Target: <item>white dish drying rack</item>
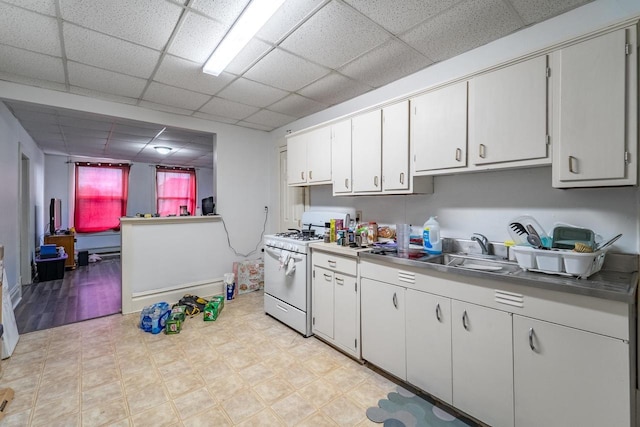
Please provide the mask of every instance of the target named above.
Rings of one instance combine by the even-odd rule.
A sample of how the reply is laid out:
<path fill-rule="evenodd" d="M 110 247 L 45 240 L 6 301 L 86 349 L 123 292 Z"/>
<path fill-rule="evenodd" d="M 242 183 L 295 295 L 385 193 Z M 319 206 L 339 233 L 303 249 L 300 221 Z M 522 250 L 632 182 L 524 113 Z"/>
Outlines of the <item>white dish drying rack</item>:
<path fill-rule="evenodd" d="M 599 271 L 602 267 L 607 250 L 607 248 L 590 253 L 582 253 L 569 250 L 551 250 L 537 249 L 527 246 L 514 246 L 513 249 L 519 266 L 525 270 L 559 275 L 576 277 L 585 279 Z"/>

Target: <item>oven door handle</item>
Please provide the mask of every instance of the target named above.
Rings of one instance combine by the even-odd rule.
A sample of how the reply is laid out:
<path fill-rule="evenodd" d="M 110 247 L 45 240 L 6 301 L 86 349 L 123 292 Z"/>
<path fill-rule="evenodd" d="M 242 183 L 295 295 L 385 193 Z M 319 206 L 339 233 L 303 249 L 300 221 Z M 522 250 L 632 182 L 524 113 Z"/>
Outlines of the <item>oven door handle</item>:
<path fill-rule="evenodd" d="M 265 247 L 265 252 L 273 256 L 277 259 L 281 257 L 281 251 L 273 249 L 274 248 Z M 301 255 L 295 253 L 291 253 L 290 258 L 295 260 L 294 261 L 296 262 L 303 261 L 304 257 Z"/>

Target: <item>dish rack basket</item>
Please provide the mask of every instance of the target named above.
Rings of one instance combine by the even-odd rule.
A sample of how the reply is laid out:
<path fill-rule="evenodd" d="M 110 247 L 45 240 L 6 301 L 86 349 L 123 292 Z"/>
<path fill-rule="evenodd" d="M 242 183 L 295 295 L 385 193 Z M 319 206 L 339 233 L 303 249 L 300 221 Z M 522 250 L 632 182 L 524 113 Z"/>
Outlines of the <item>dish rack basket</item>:
<path fill-rule="evenodd" d="M 519 266 L 524 270 L 576 277 L 581 279 L 585 279 L 599 271 L 602 267 L 607 250 L 601 250 L 590 253 L 582 253 L 569 250 L 549 250 L 537 249 L 527 246 L 515 246 L 513 249 Z"/>

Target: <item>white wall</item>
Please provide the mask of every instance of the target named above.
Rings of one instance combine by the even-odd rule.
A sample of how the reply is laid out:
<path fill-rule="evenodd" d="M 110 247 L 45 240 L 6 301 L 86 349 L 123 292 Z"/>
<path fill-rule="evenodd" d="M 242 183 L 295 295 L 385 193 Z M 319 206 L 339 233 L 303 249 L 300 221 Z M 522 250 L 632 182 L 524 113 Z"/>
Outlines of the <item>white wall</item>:
<path fill-rule="evenodd" d="M 20 283 L 20 260 L 19 253 L 20 241 L 19 188 L 20 160 L 23 154 L 30 159 L 30 168 L 31 196 L 30 205 L 33 210 L 30 215 L 34 220 L 30 222 L 29 235 L 34 237 L 29 239 L 30 245 L 27 249 L 33 257 L 35 246 L 35 237 L 37 232 L 44 229 L 44 222 L 35 220 L 36 213 L 44 211 L 44 155 L 31 138 L 9 111 L 4 104 L 0 102 L 0 244 L 4 246 L 4 264 L 9 285 L 10 293 L 14 294 Z"/>
<path fill-rule="evenodd" d="M 614 246 L 614 250 L 639 253 L 639 195 L 636 187 L 562 190 L 552 188 L 550 166 L 533 169 L 487 172 L 435 177 L 435 191 L 433 195 L 332 197 L 331 186 L 310 187 L 310 206 L 346 206 L 362 210 L 364 219 L 385 223 L 409 223 L 420 226 L 432 215 L 438 215 L 445 236 L 467 238 L 474 232 L 481 232 L 494 241 L 502 241 L 508 238 L 507 225 L 509 220 L 522 214 L 532 214 L 549 233 L 557 221 L 591 228 L 605 237 L 622 232 L 625 236 Z M 428 68 L 356 98 L 294 122 L 272 132 L 272 152 L 276 153 L 287 130 L 296 131 L 341 117 L 380 104 L 450 81 L 595 31 L 624 20 L 640 16 L 640 0 L 598 0 L 584 6 Z M 277 156 L 272 154 L 272 167 L 277 171 Z"/>
<path fill-rule="evenodd" d="M 240 254 L 246 254 L 252 251 L 261 240 L 264 218 L 264 206 L 269 204 L 271 191 L 269 185 L 271 171 L 265 159 L 269 158 L 270 138 L 268 133 L 256 130 L 127 105 L 47 89 L 32 87 L 4 81 L 0 81 L 0 98 L 29 102 L 130 119 L 216 134 L 216 148 L 217 167 L 215 182 L 211 183 L 210 189 L 217 188 L 216 211 L 223 217 L 230 235 L 232 245 Z M 11 186 L 17 179 L 17 155 L 14 148 L 2 151 L 0 163 L 2 176 L 6 174 L 4 166 L 8 168 L 12 177 Z M 14 188 L 9 194 L 4 186 L 0 193 L 0 200 L 7 200 L 0 209 L 17 209 L 17 193 Z M 15 241 L 15 223 L 5 224 L 4 214 L 0 219 L 0 230 L 5 230 L 7 234 L 7 240 Z M 203 175 L 203 179 L 213 180 L 213 173 L 209 176 Z M 262 254 L 258 252 L 249 258 L 257 258 Z M 226 242 L 211 242 L 227 246 Z M 136 207 L 142 209 L 144 201 Z M 0 231 L 0 239 L 4 238 L 3 232 Z M 43 172 L 40 182 L 45 181 Z"/>

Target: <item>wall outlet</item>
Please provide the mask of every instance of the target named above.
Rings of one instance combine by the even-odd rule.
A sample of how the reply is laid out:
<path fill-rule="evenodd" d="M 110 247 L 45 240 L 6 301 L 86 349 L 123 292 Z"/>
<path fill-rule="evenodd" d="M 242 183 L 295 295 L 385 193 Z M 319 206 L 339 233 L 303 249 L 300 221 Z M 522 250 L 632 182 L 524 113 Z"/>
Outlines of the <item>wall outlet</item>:
<path fill-rule="evenodd" d="M 360 223 L 362 219 L 362 211 L 358 210 L 356 210 L 355 217 L 356 224 Z"/>

